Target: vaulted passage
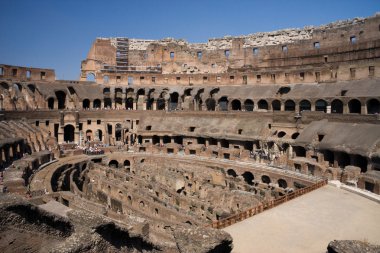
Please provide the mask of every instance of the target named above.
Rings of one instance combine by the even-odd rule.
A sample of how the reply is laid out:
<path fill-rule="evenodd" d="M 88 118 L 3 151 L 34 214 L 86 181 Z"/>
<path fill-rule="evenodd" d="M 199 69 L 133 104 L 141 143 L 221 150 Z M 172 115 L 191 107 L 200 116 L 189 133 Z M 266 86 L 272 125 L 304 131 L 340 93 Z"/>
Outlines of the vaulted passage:
<path fill-rule="evenodd" d="M 232 110 L 239 111 L 241 110 L 241 103 L 240 101 L 235 99 L 236 100 L 234 100 L 231 102 Z"/>
<path fill-rule="evenodd" d="M 254 102 L 252 100 L 248 99 L 246 101 L 245 99 L 244 106 L 245 110 L 248 111 L 253 111 L 254 107 Z"/>
<path fill-rule="evenodd" d="M 64 128 L 64 141 L 67 142 L 73 142 L 74 140 L 74 133 L 75 129 L 73 125 L 66 125 Z"/>
<path fill-rule="evenodd" d="M 380 112 L 380 104 L 379 100 L 375 99 L 372 99 L 367 102 L 367 113 L 370 114 L 379 114 Z"/>
<path fill-rule="evenodd" d="M 311 109 L 311 103 L 307 100 L 302 100 L 300 103 L 300 109 L 301 113 L 303 111 L 310 111 Z"/>
<path fill-rule="evenodd" d="M 361 103 L 360 101 L 356 99 L 353 99 L 349 101 L 348 105 L 349 109 L 349 113 L 356 113 L 360 114 L 361 112 Z"/>
<path fill-rule="evenodd" d="M 58 109 L 66 109 L 66 93 L 65 93 L 62 91 L 59 91 L 55 92 L 58 102 Z"/>
<path fill-rule="evenodd" d="M 332 101 L 331 106 L 331 113 L 343 113 L 343 102 L 341 100 L 337 99 L 336 99 Z"/>

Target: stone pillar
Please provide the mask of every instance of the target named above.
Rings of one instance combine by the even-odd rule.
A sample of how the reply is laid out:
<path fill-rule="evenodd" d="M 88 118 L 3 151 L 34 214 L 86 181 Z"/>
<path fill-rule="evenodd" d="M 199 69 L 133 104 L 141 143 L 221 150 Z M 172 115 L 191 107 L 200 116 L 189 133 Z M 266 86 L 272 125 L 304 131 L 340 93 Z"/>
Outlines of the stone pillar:
<path fill-rule="evenodd" d="M 160 135 L 159 140 L 160 145 L 163 145 L 163 137 L 161 136 Z"/>
<path fill-rule="evenodd" d="M 209 140 L 207 138 L 205 141 L 205 146 L 208 147 L 209 145 Z"/>
<path fill-rule="evenodd" d="M 133 105 L 133 110 L 136 110 L 137 108 L 137 104 L 134 100 Z"/>
<path fill-rule="evenodd" d="M 343 104 L 343 114 L 348 114 L 349 112 L 349 108 L 348 104 Z"/>
<path fill-rule="evenodd" d="M 361 114 L 367 114 L 367 108 L 366 103 L 362 103 L 361 106 Z"/>
<path fill-rule="evenodd" d="M 296 103 L 295 106 L 295 112 L 300 112 L 300 108 L 299 103 Z"/>
<path fill-rule="evenodd" d="M 154 111 L 157 110 L 157 102 L 155 99 L 152 104 L 152 107 L 154 108 L 152 108 Z"/>
<path fill-rule="evenodd" d="M 311 103 L 311 111 L 315 111 L 315 102 L 313 103 Z"/>
<path fill-rule="evenodd" d="M 76 130 L 75 128 L 74 137 L 74 142 L 78 144 L 79 143 L 80 135 L 79 128 L 77 128 Z"/>

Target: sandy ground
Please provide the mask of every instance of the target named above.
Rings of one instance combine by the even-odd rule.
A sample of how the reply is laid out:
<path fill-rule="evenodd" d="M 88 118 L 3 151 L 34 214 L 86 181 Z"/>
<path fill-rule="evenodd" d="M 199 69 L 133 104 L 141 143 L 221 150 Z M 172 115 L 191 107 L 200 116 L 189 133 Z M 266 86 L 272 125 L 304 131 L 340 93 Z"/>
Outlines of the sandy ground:
<path fill-rule="evenodd" d="M 236 224 L 223 229 L 232 235 L 234 242 L 233 253 L 246 253 L 261 252 L 272 253 L 289 252 L 296 253 L 300 252 L 319 253 L 325 252 L 329 242 L 335 239 L 347 239 L 364 240 L 376 244 L 380 244 L 380 204 L 344 190 L 336 188 L 332 186 L 326 186 L 312 192 Z"/>

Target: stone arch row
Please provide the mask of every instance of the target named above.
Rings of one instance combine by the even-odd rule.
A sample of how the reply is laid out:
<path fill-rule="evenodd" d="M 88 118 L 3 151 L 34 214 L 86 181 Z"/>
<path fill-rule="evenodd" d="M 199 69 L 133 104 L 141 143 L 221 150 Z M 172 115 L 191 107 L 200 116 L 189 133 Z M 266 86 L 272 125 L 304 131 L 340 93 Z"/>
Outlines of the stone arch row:
<path fill-rule="evenodd" d="M 269 184 L 273 183 L 277 183 L 279 186 L 280 187 L 285 189 L 288 187 L 288 183 L 286 179 L 280 177 L 279 179 L 275 180 L 272 181 L 271 177 L 269 175 L 262 173 L 261 178 L 259 175 L 258 177 L 259 179 L 256 179 L 257 177 L 250 171 L 246 171 L 240 175 L 241 176 L 243 177 L 245 182 L 250 185 L 253 185 L 255 178 L 257 182 L 259 180 L 260 180 L 261 183 Z M 228 176 L 230 176 L 235 178 L 239 176 L 237 173 L 233 168 L 229 168 L 226 172 Z"/>
<path fill-rule="evenodd" d="M 23 140 L 19 140 L 11 143 L 6 143 L 0 146 L 0 169 L 3 169 L 14 161 L 21 158 L 23 155 L 25 150 L 24 149 L 24 142 Z"/>

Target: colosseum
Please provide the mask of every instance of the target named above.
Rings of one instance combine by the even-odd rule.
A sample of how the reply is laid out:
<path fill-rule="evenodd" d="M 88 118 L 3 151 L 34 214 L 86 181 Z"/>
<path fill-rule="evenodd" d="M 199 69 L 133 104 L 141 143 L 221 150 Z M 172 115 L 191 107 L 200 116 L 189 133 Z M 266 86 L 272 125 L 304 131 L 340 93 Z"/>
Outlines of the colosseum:
<path fill-rule="evenodd" d="M 232 252 L 241 244 L 229 228 L 272 213 L 271 220 L 275 219 L 274 212 L 328 189 L 335 189 L 326 202 L 331 205 L 348 194 L 352 194 L 350 205 L 358 199 L 369 201 L 373 212 L 379 217 L 380 165 L 380 14 L 369 17 L 340 21 L 317 27 L 308 27 L 250 34 L 245 36 L 208 39 L 208 43 L 195 43 L 169 38 L 158 40 L 133 39 L 125 37 L 96 38 L 81 65 L 80 80 L 57 80 L 54 70 L 0 64 L 0 173 L 0 217 L 0 252 Z M 355 230 L 369 231 L 360 238 L 380 245 L 379 219 L 355 223 L 356 216 L 344 218 L 337 215 L 331 218 L 341 224 L 350 223 Z M 245 234 L 265 234 L 265 227 L 253 226 Z M 324 223 L 314 216 L 309 223 Z M 268 234 L 265 241 L 277 240 Z M 292 228 L 283 234 L 297 233 Z M 318 199 L 311 199 L 311 203 L 319 203 Z M 344 206 L 339 213 L 344 216 Z"/>

